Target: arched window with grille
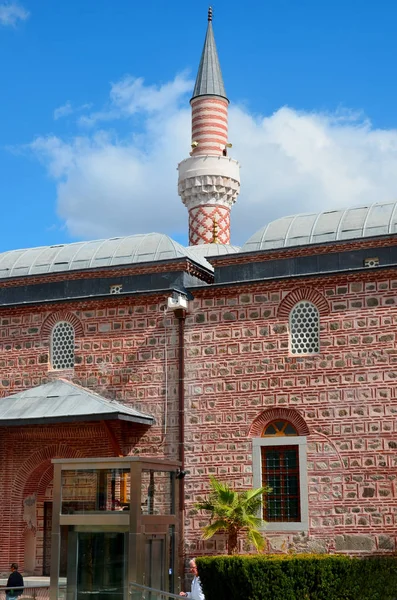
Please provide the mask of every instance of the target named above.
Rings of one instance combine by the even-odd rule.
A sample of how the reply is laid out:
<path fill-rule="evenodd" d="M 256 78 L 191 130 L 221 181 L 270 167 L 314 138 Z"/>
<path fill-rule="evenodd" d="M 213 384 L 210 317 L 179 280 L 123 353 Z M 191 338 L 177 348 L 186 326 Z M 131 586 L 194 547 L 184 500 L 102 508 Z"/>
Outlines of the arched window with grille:
<path fill-rule="evenodd" d="M 272 491 L 267 497 L 263 507 L 263 517 L 265 521 L 288 522 L 300 522 L 300 496 L 299 473 L 299 445 L 281 445 L 265 445 L 261 447 L 262 461 L 262 484 L 270 487 Z M 284 437 L 298 435 L 295 427 L 287 421 L 277 420 L 267 425 L 263 432 L 262 437 L 282 439 Z"/>
<path fill-rule="evenodd" d="M 64 321 L 60 321 L 53 327 L 51 337 L 51 365 L 54 370 L 70 369 L 74 368 L 75 352 L 75 333 L 73 325 L 71 323 Z"/>
<path fill-rule="evenodd" d="M 291 353 L 296 355 L 307 354 L 315 354 L 319 352 L 320 346 L 319 333 L 320 327 L 319 312 L 316 306 L 310 302 L 304 300 L 297 303 L 292 309 L 290 313 L 289 323 L 290 329 L 290 349 Z"/>
<path fill-rule="evenodd" d="M 306 530 L 308 526 L 308 496 L 307 473 L 307 460 L 306 456 L 307 440 L 306 435 L 301 435 L 294 424 L 283 418 L 279 418 L 266 423 L 259 437 L 253 438 L 253 463 L 254 487 L 267 486 L 271 488 L 271 492 L 263 498 L 262 517 L 267 524 L 266 529 L 270 531 L 291 531 Z"/>

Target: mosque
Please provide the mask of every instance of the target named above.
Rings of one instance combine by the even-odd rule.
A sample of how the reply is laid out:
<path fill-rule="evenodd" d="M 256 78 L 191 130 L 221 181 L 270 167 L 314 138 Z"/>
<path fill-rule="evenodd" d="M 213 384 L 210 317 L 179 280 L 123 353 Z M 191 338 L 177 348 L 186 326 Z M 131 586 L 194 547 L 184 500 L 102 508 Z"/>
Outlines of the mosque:
<path fill-rule="evenodd" d="M 240 490 L 265 484 L 273 488 L 263 506 L 264 530 L 268 551 L 367 554 L 394 553 L 397 539 L 397 203 L 390 202 L 313 214 L 296 214 L 259 226 L 252 218 L 253 234 L 241 248 L 231 244 L 230 222 L 240 186 L 240 173 L 228 139 L 228 101 L 216 48 L 210 10 L 206 36 L 192 98 L 192 144 L 178 168 L 178 192 L 188 212 L 189 246 L 185 248 L 165 234 L 155 233 L 11 251 L 0 254 L 0 525 L 2 534 L 0 569 L 4 571 L 16 560 L 26 574 L 45 575 L 50 571 L 54 492 L 54 458 L 67 460 L 130 456 L 175 461 L 182 492 L 179 518 L 185 556 L 225 552 L 225 538 L 220 534 L 205 542 L 200 535 L 206 517 L 195 510 L 195 501 L 207 491 L 210 474 Z M 68 511 L 95 510 L 95 495 L 88 481 L 68 497 Z M 128 510 L 128 499 L 119 485 L 110 510 L 121 504 Z M 240 551 L 250 550 L 241 539 Z"/>

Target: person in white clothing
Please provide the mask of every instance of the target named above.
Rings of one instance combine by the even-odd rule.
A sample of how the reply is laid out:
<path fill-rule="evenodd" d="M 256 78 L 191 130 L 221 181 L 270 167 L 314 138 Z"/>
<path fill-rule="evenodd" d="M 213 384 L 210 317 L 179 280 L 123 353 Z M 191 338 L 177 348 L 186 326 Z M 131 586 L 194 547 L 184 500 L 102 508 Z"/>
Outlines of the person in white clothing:
<path fill-rule="evenodd" d="M 192 559 L 189 563 L 190 568 L 190 572 L 194 575 L 191 586 L 191 592 L 180 592 L 180 596 L 188 597 L 192 600 L 205 600 L 204 594 L 202 590 L 200 579 L 198 575 L 198 572 L 196 564 L 195 559 Z"/>

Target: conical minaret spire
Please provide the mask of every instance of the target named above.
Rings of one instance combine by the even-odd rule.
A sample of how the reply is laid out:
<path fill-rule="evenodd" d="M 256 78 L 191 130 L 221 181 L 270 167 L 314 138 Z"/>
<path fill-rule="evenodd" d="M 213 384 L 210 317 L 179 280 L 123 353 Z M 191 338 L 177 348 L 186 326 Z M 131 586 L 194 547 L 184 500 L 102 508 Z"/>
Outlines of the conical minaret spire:
<path fill-rule="evenodd" d="M 192 98 L 193 99 L 199 96 L 210 95 L 219 96 L 227 99 L 221 70 L 215 42 L 212 24 L 212 8 L 210 7 L 208 11 L 208 24 L 206 36 L 199 66 Z"/>
<path fill-rule="evenodd" d="M 227 99 L 212 26 L 212 7 L 208 12 L 208 26 L 192 98 L 190 102 L 192 109 L 192 137 L 190 157 L 179 164 L 178 192 L 189 212 L 189 245 L 213 243 L 214 233 L 214 220 L 217 224 L 217 242 L 225 244 L 230 243 L 230 210 L 238 195 L 240 186 L 239 173 L 239 163 L 227 156 L 227 150 L 232 146 L 228 141 L 228 110 L 229 100 Z"/>

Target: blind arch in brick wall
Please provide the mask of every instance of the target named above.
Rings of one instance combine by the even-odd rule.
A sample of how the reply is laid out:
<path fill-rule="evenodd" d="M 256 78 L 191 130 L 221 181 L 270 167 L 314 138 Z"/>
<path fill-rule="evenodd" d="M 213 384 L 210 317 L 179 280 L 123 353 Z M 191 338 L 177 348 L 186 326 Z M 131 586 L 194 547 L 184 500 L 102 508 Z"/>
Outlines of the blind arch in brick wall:
<path fill-rule="evenodd" d="M 54 474 L 53 463 L 49 459 L 47 469 L 41 471 L 41 476 L 37 484 L 37 496 L 38 500 L 40 499 L 44 500 L 46 491 L 48 487 L 53 480 Z"/>
<path fill-rule="evenodd" d="M 29 493 L 36 492 L 37 486 L 39 481 L 46 470 L 51 459 L 60 457 L 65 458 L 81 458 L 85 455 L 65 444 L 60 444 L 53 444 L 40 449 L 32 454 L 20 467 L 16 475 L 13 483 L 12 496 L 14 499 L 19 498 L 22 500 L 23 495 L 28 495 Z"/>
<path fill-rule="evenodd" d="M 288 318 L 291 311 L 295 305 L 302 301 L 308 301 L 315 305 L 319 312 L 320 316 L 329 314 L 330 310 L 328 302 L 324 296 L 314 288 L 306 287 L 303 287 L 292 290 L 280 303 L 277 312 L 277 316 Z"/>
<path fill-rule="evenodd" d="M 82 324 L 79 318 L 74 314 L 68 311 L 62 310 L 63 311 L 58 311 L 51 314 L 46 318 L 42 326 L 41 331 L 42 336 L 49 338 L 53 329 L 56 324 L 63 321 L 69 323 L 73 326 L 75 333 L 75 337 L 83 336 L 84 332 Z"/>
<path fill-rule="evenodd" d="M 302 415 L 297 410 L 286 408 L 277 408 L 279 407 L 265 410 L 259 415 L 256 418 L 252 423 L 249 432 L 249 437 L 261 437 L 263 431 L 267 425 L 276 420 L 284 420 L 289 422 L 294 425 L 299 436 L 304 436 L 309 435 L 310 431 Z"/>
<path fill-rule="evenodd" d="M 82 458 L 83 456 L 79 451 L 74 449 L 63 443 L 46 446 L 35 452 L 22 464 L 17 473 L 13 482 L 11 496 L 13 503 L 13 511 L 10 515 L 10 521 L 8 525 L 13 528 L 13 549 L 15 560 L 20 563 L 23 571 L 24 561 L 24 533 L 26 524 L 23 520 L 23 498 L 35 492 L 39 481 L 48 467 L 52 458 L 60 457 L 67 458 Z"/>

